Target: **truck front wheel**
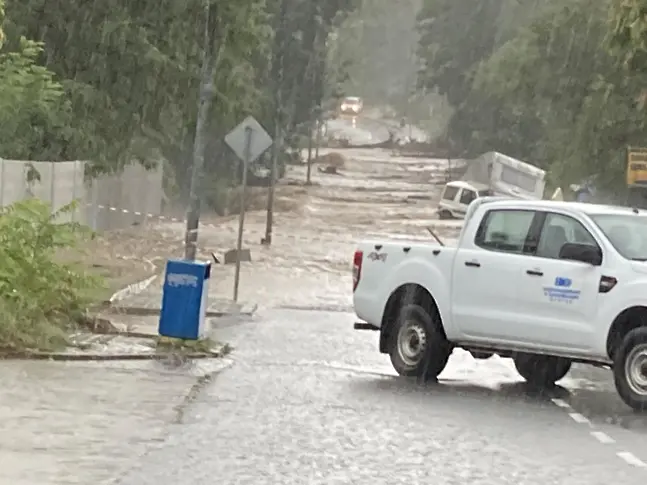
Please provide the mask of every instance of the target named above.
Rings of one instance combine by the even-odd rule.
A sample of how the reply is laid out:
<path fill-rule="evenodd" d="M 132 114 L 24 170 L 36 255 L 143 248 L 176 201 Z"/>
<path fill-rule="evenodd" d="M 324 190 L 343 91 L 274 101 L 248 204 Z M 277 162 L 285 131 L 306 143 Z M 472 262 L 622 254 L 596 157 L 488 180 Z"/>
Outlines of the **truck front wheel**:
<path fill-rule="evenodd" d="M 401 308 L 397 319 L 391 332 L 391 339 L 389 351 L 392 364 L 399 375 L 419 378 L 425 380 L 433 380 L 440 374 L 447 364 L 452 348 L 442 333 L 439 315 L 436 309 L 432 309 L 431 314 L 419 305 L 411 304 Z"/>
<path fill-rule="evenodd" d="M 452 213 L 446 210 L 441 210 L 438 212 L 438 216 L 440 220 L 447 220 L 452 219 Z"/>
<path fill-rule="evenodd" d="M 630 331 L 624 338 L 615 353 L 613 369 L 616 388 L 620 396 L 627 405 L 637 411 L 647 411 L 647 328 L 642 327 Z"/>
<path fill-rule="evenodd" d="M 565 377 L 570 369 L 572 364 L 570 360 L 558 357 L 528 354 L 520 354 L 514 357 L 515 367 L 519 373 L 529 384 L 540 387 L 551 387 L 558 381 Z"/>

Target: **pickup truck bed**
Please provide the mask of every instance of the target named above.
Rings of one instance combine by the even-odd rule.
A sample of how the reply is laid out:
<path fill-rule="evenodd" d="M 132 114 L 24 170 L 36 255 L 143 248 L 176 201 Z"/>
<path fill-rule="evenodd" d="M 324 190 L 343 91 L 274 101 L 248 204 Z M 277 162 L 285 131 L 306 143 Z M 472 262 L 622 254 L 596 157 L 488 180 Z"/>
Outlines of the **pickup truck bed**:
<path fill-rule="evenodd" d="M 355 292 L 354 305 L 359 318 L 368 322 L 380 322 L 387 302 L 393 288 L 398 288 L 412 281 L 425 281 L 441 299 L 444 294 L 449 292 L 449 285 L 437 285 L 433 282 L 441 283 L 444 279 L 441 275 L 450 274 L 456 249 L 448 247 L 442 247 L 434 243 L 408 242 L 401 243 L 395 242 L 366 241 L 362 243 L 355 254 L 355 260 L 362 258 L 360 276 Z M 426 264 L 432 260 L 434 264 Z"/>

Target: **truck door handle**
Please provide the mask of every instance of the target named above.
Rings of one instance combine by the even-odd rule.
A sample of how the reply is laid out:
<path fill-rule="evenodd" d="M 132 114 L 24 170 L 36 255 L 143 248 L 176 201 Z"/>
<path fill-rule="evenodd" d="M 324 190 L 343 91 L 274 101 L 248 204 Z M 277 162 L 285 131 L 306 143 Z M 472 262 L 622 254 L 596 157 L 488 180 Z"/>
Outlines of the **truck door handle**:
<path fill-rule="evenodd" d="M 535 270 L 528 270 L 525 272 L 529 275 L 534 276 L 543 276 L 543 272 Z"/>
<path fill-rule="evenodd" d="M 474 267 L 478 268 L 481 266 L 480 263 L 473 261 L 466 261 L 464 264 L 469 267 Z"/>

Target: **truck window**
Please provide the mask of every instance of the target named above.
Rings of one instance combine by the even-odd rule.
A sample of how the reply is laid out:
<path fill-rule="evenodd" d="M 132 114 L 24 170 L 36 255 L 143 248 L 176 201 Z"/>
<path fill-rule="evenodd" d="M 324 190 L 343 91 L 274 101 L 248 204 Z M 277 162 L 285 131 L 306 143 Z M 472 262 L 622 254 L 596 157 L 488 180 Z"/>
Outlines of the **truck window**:
<path fill-rule="evenodd" d="M 614 247 L 624 258 L 636 260 L 647 261 L 647 218 L 642 215 L 628 214 L 601 214 L 590 216 L 593 220 L 609 240 Z"/>
<path fill-rule="evenodd" d="M 561 248 L 565 243 L 576 243 L 587 244 L 597 246 L 597 242 L 585 227 L 578 221 L 572 217 L 560 214 L 550 213 L 546 218 L 540 236 L 536 256 L 554 259 L 558 259 Z"/>
<path fill-rule="evenodd" d="M 452 186 L 446 186 L 443 193 L 442 199 L 445 200 L 454 200 L 459 190 L 459 188 Z"/>
<path fill-rule="evenodd" d="M 523 253 L 525 243 L 527 235 L 535 214 L 535 211 L 503 210 L 490 210 L 484 217 L 477 231 L 475 242 L 476 245 L 485 249 L 515 253 Z"/>
<path fill-rule="evenodd" d="M 462 204 L 469 205 L 476 197 L 476 196 L 475 192 L 469 189 L 463 189 L 460 199 L 460 203 Z"/>

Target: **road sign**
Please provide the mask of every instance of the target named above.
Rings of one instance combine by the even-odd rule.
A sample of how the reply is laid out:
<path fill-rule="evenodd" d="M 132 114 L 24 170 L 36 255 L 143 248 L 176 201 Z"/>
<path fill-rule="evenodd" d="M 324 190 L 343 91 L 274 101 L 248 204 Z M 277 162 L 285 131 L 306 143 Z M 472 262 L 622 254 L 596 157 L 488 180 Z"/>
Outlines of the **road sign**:
<path fill-rule="evenodd" d="M 243 162 L 244 166 L 241 184 L 239 225 L 236 254 L 236 264 L 234 281 L 233 300 L 237 302 L 240 277 L 240 268 L 243 238 L 244 222 L 246 207 L 245 200 L 245 196 L 247 181 L 247 168 L 249 164 L 255 160 L 266 150 L 273 144 L 272 139 L 260 124 L 251 116 L 249 116 L 228 134 L 225 137 L 225 141 L 229 146 Z"/>
<path fill-rule="evenodd" d="M 235 128 L 225 136 L 225 142 L 243 162 L 247 164 L 254 161 L 273 144 L 273 140 L 265 130 L 252 116 L 249 116 Z M 246 155 L 247 132 L 251 136 L 248 153 Z"/>

